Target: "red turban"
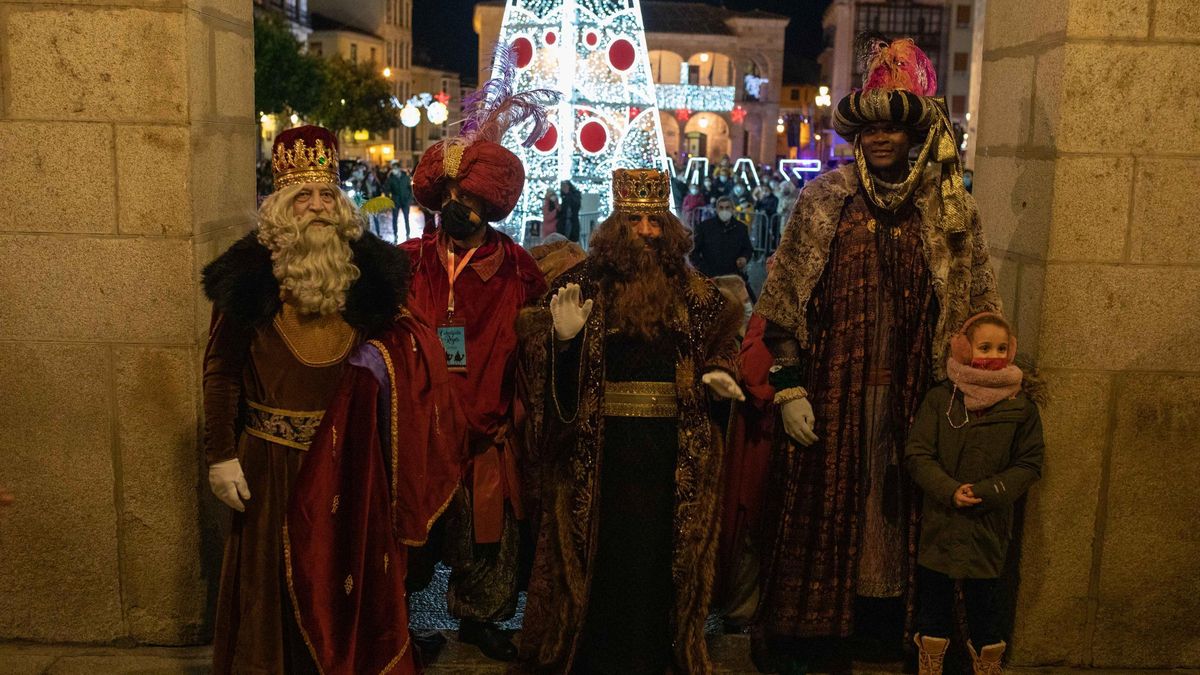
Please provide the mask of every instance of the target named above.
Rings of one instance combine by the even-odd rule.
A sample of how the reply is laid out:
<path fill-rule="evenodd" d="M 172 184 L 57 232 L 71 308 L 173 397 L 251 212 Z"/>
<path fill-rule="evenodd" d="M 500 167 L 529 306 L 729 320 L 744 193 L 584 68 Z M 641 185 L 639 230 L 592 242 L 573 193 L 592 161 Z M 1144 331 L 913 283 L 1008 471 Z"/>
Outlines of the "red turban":
<path fill-rule="evenodd" d="M 412 184 L 414 195 L 419 204 L 430 210 L 439 211 L 448 195 L 451 181 L 457 180 L 459 191 L 479 199 L 483 206 L 480 216 L 489 222 L 498 222 L 507 217 L 516 206 L 525 184 L 525 170 L 519 158 L 501 145 L 490 141 L 479 140 L 467 146 L 450 145 L 443 141 L 429 148 L 422 156 L 414 172 Z M 461 155 L 455 163 L 456 155 Z"/>

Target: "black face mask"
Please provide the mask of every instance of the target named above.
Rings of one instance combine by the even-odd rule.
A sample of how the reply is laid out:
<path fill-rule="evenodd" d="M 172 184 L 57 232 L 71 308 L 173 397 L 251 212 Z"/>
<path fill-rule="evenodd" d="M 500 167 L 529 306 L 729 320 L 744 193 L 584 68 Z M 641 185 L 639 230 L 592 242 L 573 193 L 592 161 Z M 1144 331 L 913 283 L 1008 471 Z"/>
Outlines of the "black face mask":
<path fill-rule="evenodd" d="M 463 240 L 478 232 L 487 223 L 470 208 L 456 199 L 451 199 L 445 203 L 441 211 L 441 226 L 448 236 L 454 239 Z M 471 220 L 473 215 L 476 220 Z"/>

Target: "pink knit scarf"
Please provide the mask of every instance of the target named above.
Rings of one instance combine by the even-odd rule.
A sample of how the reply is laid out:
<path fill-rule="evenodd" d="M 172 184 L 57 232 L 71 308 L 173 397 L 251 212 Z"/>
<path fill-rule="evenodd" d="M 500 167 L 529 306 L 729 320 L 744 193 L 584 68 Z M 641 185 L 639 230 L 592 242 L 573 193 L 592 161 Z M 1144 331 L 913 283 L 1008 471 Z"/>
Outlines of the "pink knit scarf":
<path fill-rule="evenodd" d="M 1019 367 L 1012 364 L 999 371 L 984 371 L 962 363 L 950 357 L 947 361 L 947 371 L 949 378 L 963 394 L 967 409 L 972 412 L 987 409 L 1002 401 L 1014 398 L 1021 388 L 1023 373 Z"/>

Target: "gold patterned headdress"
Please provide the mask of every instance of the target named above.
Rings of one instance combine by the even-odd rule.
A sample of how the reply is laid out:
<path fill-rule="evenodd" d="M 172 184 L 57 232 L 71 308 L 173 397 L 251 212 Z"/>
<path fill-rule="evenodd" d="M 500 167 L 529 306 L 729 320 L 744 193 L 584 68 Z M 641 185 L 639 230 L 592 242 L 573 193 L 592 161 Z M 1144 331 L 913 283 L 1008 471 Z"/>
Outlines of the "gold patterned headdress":
<path fill-rule="evenodd" d="M 329 131 L 321 127 L 309 125 L 286 130 L 277 136 L 274 143 L 272 160 L 275 190 L 301 183 L 339 183 L 338 151 L 336 137 Z"/>
<path fill-rule="evenodd" d="M 664 213 L 668 211 L 671 197 L 670 179 L 665 172 L 652 169 L 616 169 L 613 174 L 614 209 L 630 213 Z"/>

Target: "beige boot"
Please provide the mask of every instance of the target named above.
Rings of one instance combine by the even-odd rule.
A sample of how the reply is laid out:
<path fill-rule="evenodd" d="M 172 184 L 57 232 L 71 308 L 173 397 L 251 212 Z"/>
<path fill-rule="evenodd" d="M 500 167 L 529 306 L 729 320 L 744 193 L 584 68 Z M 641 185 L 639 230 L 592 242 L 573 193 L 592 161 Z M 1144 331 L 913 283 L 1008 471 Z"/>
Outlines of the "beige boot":
<path fill-rule="evenodd" d="M 972 644 L 968 641 L 968 647 L 972 661 L 974 675 L 1002 675 L 1001 661 L 1006 648 L 1006 643 L 1002 641 L 998 643 L 984 646 L 981 651 L 977 653 Z"/>
<path fill-rule="evenodd" d="M 943 663 L 949 644 L 948 639 L 917 635 L 913 638 L 919 650 L 919 675 L 943 675 Z"/>

